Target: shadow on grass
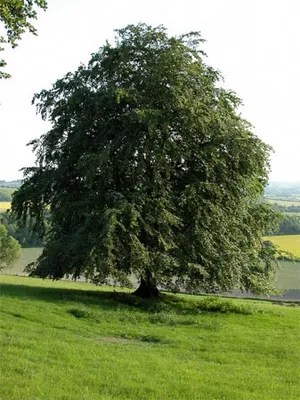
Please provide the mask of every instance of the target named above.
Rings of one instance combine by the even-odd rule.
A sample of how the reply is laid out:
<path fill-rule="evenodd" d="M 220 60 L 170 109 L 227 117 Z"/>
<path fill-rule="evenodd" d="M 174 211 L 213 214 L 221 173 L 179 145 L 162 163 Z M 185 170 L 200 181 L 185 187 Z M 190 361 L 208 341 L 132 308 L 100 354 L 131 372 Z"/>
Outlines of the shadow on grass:
<path fill-rule="evenodd" d="M 92 291 L 79 289 L 57 288 L 52 288 L 40 286 L 22 285 L 7 283 L 0 283 L 0 296 L 4 296 L 13 298 L 17 298 L 27 300 L 40 300 L 50 302 L 80 303 L 87 305 L 98 305 L 104 308 L 114 308 L 118 307 L 118 297 L 122 296 L 123 293 L 119 293 L 112 291 Z"/>
<path fill-rule="evenodd" d="M 157 312 L 179 311 L 186 302 L 174 295 L 162 293 L 160 298 L 147 299 L 143 299 L 128 293 L 113 290 L 109 291 L 76 289 L 35 286 L 20 284 L 0 283 L 0 296 L 30 300 L 36 300 L 50 302 L 59 302 L 79 304 L 89 306 L 96 305 L 104 309 L 116 309 L 125 308 L 134 309 L 148 313 Z"/>
<path fill-rule="evenodd" d="M 58 302 L 71 303 L 89 306 L 95 305 L 103 309 L 119 309 L 121 308 L 140 311 L 147 313 L 172 313 L 187 315 L 196 315 L 202 313 L 230 313 L 247 315 L 259 312 L 258 308 L 250 305 L 240 304 L 235 303 L 228 299 L 210 296 L 202 296 L 195 301 L 190 301 L 186 298 L 170 294 L 163 293 L 159 299 L 143 299 L 128 293 L 113 291 L 90 290 L 48 287 L 25 285 L 20 285 L 8 283 L 2 283 L 0 286 L 0 295 L 13 298 L 36 300 L 40 300 L 48 302 Z"/>

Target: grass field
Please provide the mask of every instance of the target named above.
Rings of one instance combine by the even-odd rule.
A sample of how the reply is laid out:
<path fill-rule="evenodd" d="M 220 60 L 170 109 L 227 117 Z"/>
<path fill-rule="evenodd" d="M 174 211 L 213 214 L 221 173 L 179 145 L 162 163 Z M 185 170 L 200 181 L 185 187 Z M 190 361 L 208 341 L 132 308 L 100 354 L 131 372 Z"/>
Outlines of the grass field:
<path fill-rule="evenodd" d="M 297 257 L 300 257 L 300 235 L 282 235 L 278 236 L 271 236 L 265 237 L 266 240 L 270 240 L 282 250 L 290 252 Z"/>
<path fill-rule="evenodd" d="M 9 208 L 10 210 L 11 204 L 10 202 L 9 202 L 0 202 L 0 213 L 2 212 L 6 212 Z"/>
<path fill-rule="evenodd" d="M 249 300 L 230 300 L 201 296 L 166 295 L 163 301 L 138 301 L 132 296 L 97 288 L 93 285 L 80 283 L 43 281 L 38 279 L 7 276 L 0 276 L 0 352 L 1 356 L 0 371 L 1 382 L 0 399 L 15 400 L 155 400 L 159 399 L 220 400 L 300 400 L 300 364 L 299 329 L 300 307 L 290 307 Z"/>

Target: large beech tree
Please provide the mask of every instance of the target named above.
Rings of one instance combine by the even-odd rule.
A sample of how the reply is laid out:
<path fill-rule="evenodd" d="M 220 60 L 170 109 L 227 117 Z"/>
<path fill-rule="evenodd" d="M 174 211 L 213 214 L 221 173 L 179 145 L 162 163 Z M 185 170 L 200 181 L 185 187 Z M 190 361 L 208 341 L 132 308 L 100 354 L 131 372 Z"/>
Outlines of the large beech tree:
<path fill-rule="evenodd" d="M 35 96 L 34 101 L 43 118 L 51 120 L 52 128 L 38 139 L 31 142 L 36 155 L 36 166 L 24 169 L 24 180 L 12 203 L 13 212 L 19 221 L 35 221 L 33 228 L 43 235 L 45 207 L 51 210 L 51 227 L 47 234 L 47 243 L 33 271 L 39 276 L 59 279 L 66 275 L 77 277 L 84 275 L 98 283 L 104 283 L 109 278 L 126 285 L 133 275 L 142 281 L 136 293 L 142 296 L 158 296 L 157 285 L 173 290 L 184 289 L 196 292 L 205 292 L 238 288 L 264 294 L 271 290 L 270 280 L 274 272 L 272 247 L 264 247 L 261 237 L 264 232 L 271 229 L 276 216 L 270 208 L 258 201 L 267 182 L 270 148 L 252 133 L 250 124 L 239 116 L 240 99 L 231 91 L 223 89 L 219 72 L 207 65 L 201 48 L 202 38 L 197 32 L 176 37 L 169 36 L 163 27 L 153 28 L 143 24 L 118 30 L 115 44 L 107 43 L 92 55 L 90 62 L 59 80 L 48 90 L 44 90 Z"/>

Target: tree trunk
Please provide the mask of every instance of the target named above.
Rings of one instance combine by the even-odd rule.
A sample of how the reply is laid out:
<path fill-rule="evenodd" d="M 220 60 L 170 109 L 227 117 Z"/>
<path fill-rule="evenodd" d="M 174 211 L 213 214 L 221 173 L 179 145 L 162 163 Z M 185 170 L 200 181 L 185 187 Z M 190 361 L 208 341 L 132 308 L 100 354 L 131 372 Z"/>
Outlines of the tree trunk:
<path fill-rule="evenodd" d="M 152 278 L 150 273 L 147 273 L 147 276 L 145 280 L 142 276 L 141 279 L 140 285 L 132 294 L 143 298 L 147 298 L 160 297 L 160 293 L 155 283 Z"/>

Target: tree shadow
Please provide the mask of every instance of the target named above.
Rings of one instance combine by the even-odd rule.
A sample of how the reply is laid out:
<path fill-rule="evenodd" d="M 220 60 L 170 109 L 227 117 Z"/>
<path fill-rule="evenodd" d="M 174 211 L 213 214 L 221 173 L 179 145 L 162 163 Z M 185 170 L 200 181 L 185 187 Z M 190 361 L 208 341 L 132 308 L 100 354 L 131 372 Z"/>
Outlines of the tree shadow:
<path fill-rule="evenodd" d="M 100 291 L 76 289 L 35 286 L 20 284 L 22 285 L 7 283 L 0 283 L 0 296 L 23 299 L 21 300 L 33 300 L 60 303 L 60 302 L 67 303 L 80 303 L 86 305 L 98 305 L 104 308 L 114 308 L 118 307 L 118 298 L 121 294 L 114 291 Z"/>
<path fill-rule="evenodd" d="M 35 286 L 20 284 L 4 283 L 0 283 L 0 296 L 9 297 L 13 299 L 16 298 L 24 300 L 43 301 L 54 303 L 71 303 L 89 306 L 98 306 L 103 309 L 115 309 L 126 308 L 147 313 L 153 313 L 173 311 L 183 311 L 185 301 L 181 298 L 170 293 L 162 293 L 159 298 L 144 299 L 125 292 L 113 290 L 91 290 L 68 288 L 62 288 Z"/>
<path fill-rule="evenodd" d="M 92 290 L 68 288 L 62 288 L 35 286 L 20 284 L 0 283 L 0 296 L 10 297 L 11 299 L 18 298 L 24 300 L 42 301 L 54 303 L 67 303 L 76 305 L 93 306 L 108 310 L 114 310 L 122 308 L 143 312 L 148 314 L 157 313 L 165 313 L 174 312 L 179 314 L 194 315 L 201 313 L 218 313 L 226 312 L 242 314 L 252 314 L 254 305 L 253 298 L 249 304 L 249 308 L 245 305 L 234 304 L 230 298 L 211 296 L 199 296 L 199 300 L 189 301 L 188 296 L 183 297 L 168 293 L 162 293 L 159 298 L 146 299 L 140 298 L 129 293 L 113 290 Z"/>

